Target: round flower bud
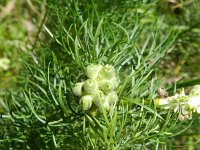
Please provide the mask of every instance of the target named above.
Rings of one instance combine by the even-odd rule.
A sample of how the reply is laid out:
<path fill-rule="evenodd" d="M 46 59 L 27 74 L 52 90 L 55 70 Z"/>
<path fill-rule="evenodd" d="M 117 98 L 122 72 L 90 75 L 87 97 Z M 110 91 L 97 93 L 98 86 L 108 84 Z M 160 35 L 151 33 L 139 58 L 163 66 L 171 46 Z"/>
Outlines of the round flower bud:
<path fill-rule="evenodd" d="M 88 94 L 92 94 L 95 93 L 98 88 L 97 82 L 95 80 L 89 79 L 88 80 L 87 79 L 83 85 L 83 92 Z"/>
<path fill-rule="evenodd" d="M 195 85 L 192 89 L 189 94 L 189 96 L 198 96 L 199 95 L 200 97 L 200 85 Z"/>
<path fill-rule="evenodd" d="M 200 105 L 200 96 L 191 96 L 193 97 L 189 97 L 189 101 L 187 103 L 190 107 L 195 108 L 199 107 Z"/>
<path fill-rule="evenodd" d="M 95 105 L 99 107 L 105 102 L 105 95 L 101 90 L 97 90 L 93 96 L 93 100 Z"/>
<path fill-rule="evenodd" d="M 82 89 L 84 82 L 78 82 L 80 83 L 76 83 L 74 87 L 73 92 L 75 96 L 81 96 L 82 94 Z"/>
<path fill-rule="evenodd" d="M 102 68 L 102 66 L 101 65 L 97 65 L 91 64 L 92 65 L 88 65 L 86 68 L 86 74 L 88 78 L 92 79 L 96 79 L 99 73 Z"/>
<path fill-rule="evenodd" d="M 114 67 L 110 65 L 107 65 L 103 67 L 100 72 L 98 78 L 101 80 L 105 80 L 103 79 L 108 80 L 109 80 L 113 78 L 114 77 L 116 77 L 115 71 Z"/>
<path fill-rule="evenodd" d="M 118 97 L 116 92 L 115 91 L 108 93 L 108 95 L 106 97 L 106 101 L 110 102 L 109 103 L 109 104 L 113 104 L 117 102 L 118 101 Z"/>
<path fill-rule="evenodd" d="M 92 105 L 92 96 L 88 95 L 83 95 L 85 96 L 82 96 L 79 103 L 82 107 L 82 108 L 84 111 L 90 109 L 90 108 Z"/>
<path fill-rule="evenodd" d="M 102 80 L 104 81 L 100 81 L 99 84 L 99 88 L 106 94 L 111 92 L 114 91 L 114 87 L 112 83 L 111 82 L 107 80 Z"/>

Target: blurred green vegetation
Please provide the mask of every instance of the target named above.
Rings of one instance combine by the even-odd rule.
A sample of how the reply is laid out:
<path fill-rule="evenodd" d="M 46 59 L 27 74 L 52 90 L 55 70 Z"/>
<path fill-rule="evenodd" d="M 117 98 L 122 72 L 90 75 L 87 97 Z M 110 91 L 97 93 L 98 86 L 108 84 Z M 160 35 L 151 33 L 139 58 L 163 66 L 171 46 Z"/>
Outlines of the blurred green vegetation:
<path fill-rule="evenodd" d="M 176 41 L 171 48 L 165 58 L 160 64 L 156 72 L 158 76 L 162 76 L 163 80 L 163 86 L 167 86 L 177 82 L 187 81 L 193 79 L 200 78 L 200 25 L 200 0 L 158 0 L 154 3 L 141 5 L 137 10 L 139 14 L 147 11 L 148 15 L 143 18 L 142 23 L 147 25 L 157 21 L 159 25 L 159 32 L 163 32 L 163 37 L 172 28 L 180 32 Z M 1 59 L 7 59 L 8 61 L 2 65 L 0 64 L 0 95 L 3 95 L 3 91 L 11 89 L 16 89 L 17 77 L 23 69 L 23 63 L 20 55 L 22 51 L 29 53 L 27 51 L 36 47 L 40 48 L 40 45 L 35 42 L 35 38 L 42 39 L 44 35 L 38 35 L 39 27 L 45 14 L 45 7 L 37 1 L 32 2 L 29 0 L 4 0 L 0 2 L 0 63 L 2 62 Z M 200 146 L 198 143 L 200 138 L 200 127 L 199 129 L 200 117 L 195 117 L 197 118 L 192 125 L 190 129 L 174 138 L 170 139 L 175 146 L 174 149 L 187 149 L 191 150 L 198 149 Z M 99 1 L 98 5 L 101 5 L 102 13 L 105 11 L 115 11 L 116 8 L 122 10 L 115 13 L 121 13 L 128 12 L 127 14 L 131 15 L 132 9 L 126 10 L 126 1 L 115 0 L 111 2 L 107 1 L 103 2 Z M 1 102 L 4 97 L 0 97 Z"/>
<path fill-rule="evenodd" d="M 20 57 L 21 53 L 26 52 L 30 49 L 35 41 L 35 37 L 38 31 L 37 26 L 40 22 L 42 16 L 43 17 L 44 8 L 42 8 L 43 6 L 34 5 L 30 0 L 24 1 L 26 0 L 4 0 L 0 1 L 0 63 L 0 91 L 4 91 L 5 89 L 9 89 L 16 88 L 16 76 L 20 73 L 20 69 L 22 69 L 23 68 L 22 61 Z M 6 68 L 1 66 L 7 66 Z M 1 61 L 2 58 L 3 61 Z"/>
<path fill-rule="evenodd" d="M 0 44 L 0 59 L 5 58 L 9 61 L 8 66 L 6 69 L 0 68 L 0 87 L 1 91 L 8 88 L 12 88 L 13 83 L 16 79 L 16 75 L 18 74 L 21 67 L 21 63 L 19 55 L 19 52 L 23 50 L 25 51 L 28 44 L 28 42 L 27 29 L 25 24 L 29 22 L 28 18 L 25 18 L 24 13 L 21 9 L 23 5 L 22 1 L 9 0 L 5 0 L 0 2 Z M 4 65 L 6 65 L 5 62 Z"/>
<path fill-rule="evenodd" d="M 199 78 L 200 76 L 200 69 L 199 65 L 200 61 L 200 51 L 199 47 L 200 43 L 199 44 L 200 36 L 200 17 L 199 19 L 200 14 L 199 10 L 200 6 L 200 1 L 198 0 L 192 0 L 178 1 L 178 0 L 173 3 L 168 4 L 168 8 L 164 12 L 163 6 L 158 5 L 158 13 L 166 15 L 165 16 L 165 25 L 168 27 L 172 27 L 178 29 L 180 33 L 170 52 L 165 58 L 165 59 L 161 65 L 160 69 L 164 67 L 163 71 L 163 75 L 166 77 L 165 82 L 169 84 L 171 84 L 176 81 L 180 81 L 189 80 L 192 78 Z"/>

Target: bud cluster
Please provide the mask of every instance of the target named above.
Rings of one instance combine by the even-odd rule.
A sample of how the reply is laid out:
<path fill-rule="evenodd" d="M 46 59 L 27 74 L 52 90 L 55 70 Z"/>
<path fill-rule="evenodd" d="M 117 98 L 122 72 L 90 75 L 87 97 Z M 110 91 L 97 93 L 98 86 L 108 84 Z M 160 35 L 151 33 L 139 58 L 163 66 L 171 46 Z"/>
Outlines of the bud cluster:
<path fill-rule="evenodd" d="M 118 96 L 115 90 L 118 87 L 119 83 L 119 79 L 117 78 L 115 70 L 113 66 L 109 65 L 101 66 L 103 65 L 97 65 L 91 64 L 86 67 L 86 74 L 88 79 L 85 81 L 76 83 L 74 87 L 73 92 L 75 96 L 79 97 L 79 103 L 81 106 L 83 110 L 88 110 L 94 105 L 101 110 L 103 109 L 105 110 L 109 110 L 111 106 L 115 104 L 118 100 Z"/>
<path fill-rule="evenodd" d="M 179 110 L 181 107 L 181 112 L 183 115 L 188 114 L 192 112 L 195 112 L 200 113 L 200 85 L 197 85 L 193 87 L 188 95 L 185 94 L 184 89 L 179 93 L 172 96 L 166 98 L 162 98 L 156 99 L 156 104 L 162 106 L 163 106 L 164 109 L 168 109 L 172 108 L 175 111 Z"/>

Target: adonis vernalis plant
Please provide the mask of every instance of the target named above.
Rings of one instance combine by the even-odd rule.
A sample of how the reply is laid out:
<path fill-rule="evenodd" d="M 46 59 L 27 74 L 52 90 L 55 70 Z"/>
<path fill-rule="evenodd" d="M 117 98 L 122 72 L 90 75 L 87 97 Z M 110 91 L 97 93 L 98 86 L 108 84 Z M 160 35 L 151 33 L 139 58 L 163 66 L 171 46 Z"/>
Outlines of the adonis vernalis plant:
<path fill-rule="evenodd" d="M 133 2 L 129 1 L 119 2 L 121 5 L 111 4 L 105 0 L 104 3 L 97 1 L 50 1 L 45 2 L 46 10 L 46 15 L 39 28 L 38 36 L 31 50 L 22 56 L 26 69 L 19 78 L 20 83 L 23 87 L 23 91 L 9 91 L 5 98 L 6 100 L 1 117 L 4 123 L 1 142 L 4 148 L 9 147 L 29 149 L 33 148 L 40 149 L 148 149 L 171 148 L 172 145 L 166 140 L 186 130 L 191 124 L 192 117 L 190 112 L 194 113 L 199 112 L 199 105 L 194 105 L 199 97 L 199 87 L 195 86 L 188 96 L 183 91 L 173 96 L 159 97 L 157 91 L 161 83 L 161 79 L 157 75 L 155 70 L 158 65 L 167 54 L 178 35 L 178 31 L 173 28 L 163 33 L 162 21 L 148 20 L 152 12 L 151 6 L 155 3 L 144 4 L 145 2 L 137 1 Z M 186 124 L 187 128 L 177 130 L 182 124 Z M 181 119 L 179 114 L 184 111 L 183 115 L 190 115 Z M 41 0 L 34 3 L 40 4 Z"/>

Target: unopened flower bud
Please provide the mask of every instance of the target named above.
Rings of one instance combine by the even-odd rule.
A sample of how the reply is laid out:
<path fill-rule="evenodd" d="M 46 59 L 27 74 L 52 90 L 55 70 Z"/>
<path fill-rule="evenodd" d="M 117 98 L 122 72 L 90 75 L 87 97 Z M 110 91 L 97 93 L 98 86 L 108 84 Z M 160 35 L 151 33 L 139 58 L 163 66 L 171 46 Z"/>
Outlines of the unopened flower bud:
<path fill-rule="evenodd" d="M 112 82 L 111 82 L 107 80 L 102 80 L 104 81 L 100 81 L 99 84 L 99 88 L 106 94 L 112 92 L 114 90 L 114 86 L 113 86 Z"/>
<path fill-rule="evenodd" d="M 195 85 L 192 89 L 189 94 L 189 96 L 200 96 L 200 85 Z"/>
<path fill-rule="evenodd" d="M 100 72 L 98 77 L 100 78 L 98 79 L 105 80 L 109 80 L 113 78 L 114 77 L 116 77 L 115 71 L 114 67 L 110 65 L 107 65 L 103 67 Z"/>
<path fill-rule="evenodd" d="M 89 79 L 88 80 L 87 79 L 83 85 L 83 89 L 84 93 L 91 94 L 95 93 L 98 88 L 97 82 L 95 80 Z"/>
<path fill-rule="evenodd" d="M 87 110 L 90 109 L 91 105 L 92 107 L 92 96 L 88 95 L 85 95 L 81 97 L 80 102 L 79 102 L 82 107 L 83 110 Z"/>
<path fill-rule="evenodd" d="M 109 103 L 109 104 L 113 104 L 117 102 L 118 101 L 118 97 L 116 92 L 115 91 L 108 93 L 108 95 L 106 97 L 106 101 L 110 102 Z"/>
<path fill-rule="evenodd" d="M 187 103 L 191 108 L 195 108 L 196 109 L 198 107 L 200 107 L 200 96 L 191 96 L 193 97 L 189 97 L 189 101 Z"/>
<path fill-rule="evenodd" d="M 76 83 L 74 87 L 73 92 L 75 96 L 81 96 L 82 94 L 82 89 L 84 82 L 78 82 L 80 83 Z"/>
<path fill-rule="evenodd" d="M 96 79 L 99 73 L 102 68 L 102 66 L 101 65 L 97 65 L 91 64 L 92 65 L 88 65 L 86 68 L 86 74 L 88 78 L 92 79 Z"/>
<path fill-rule="evenodd" d="M 93 100 L 96 106 L 100 107 L 105 101 L 105 95 L 101 90 L 97 90 L 93 96 Z"/>

